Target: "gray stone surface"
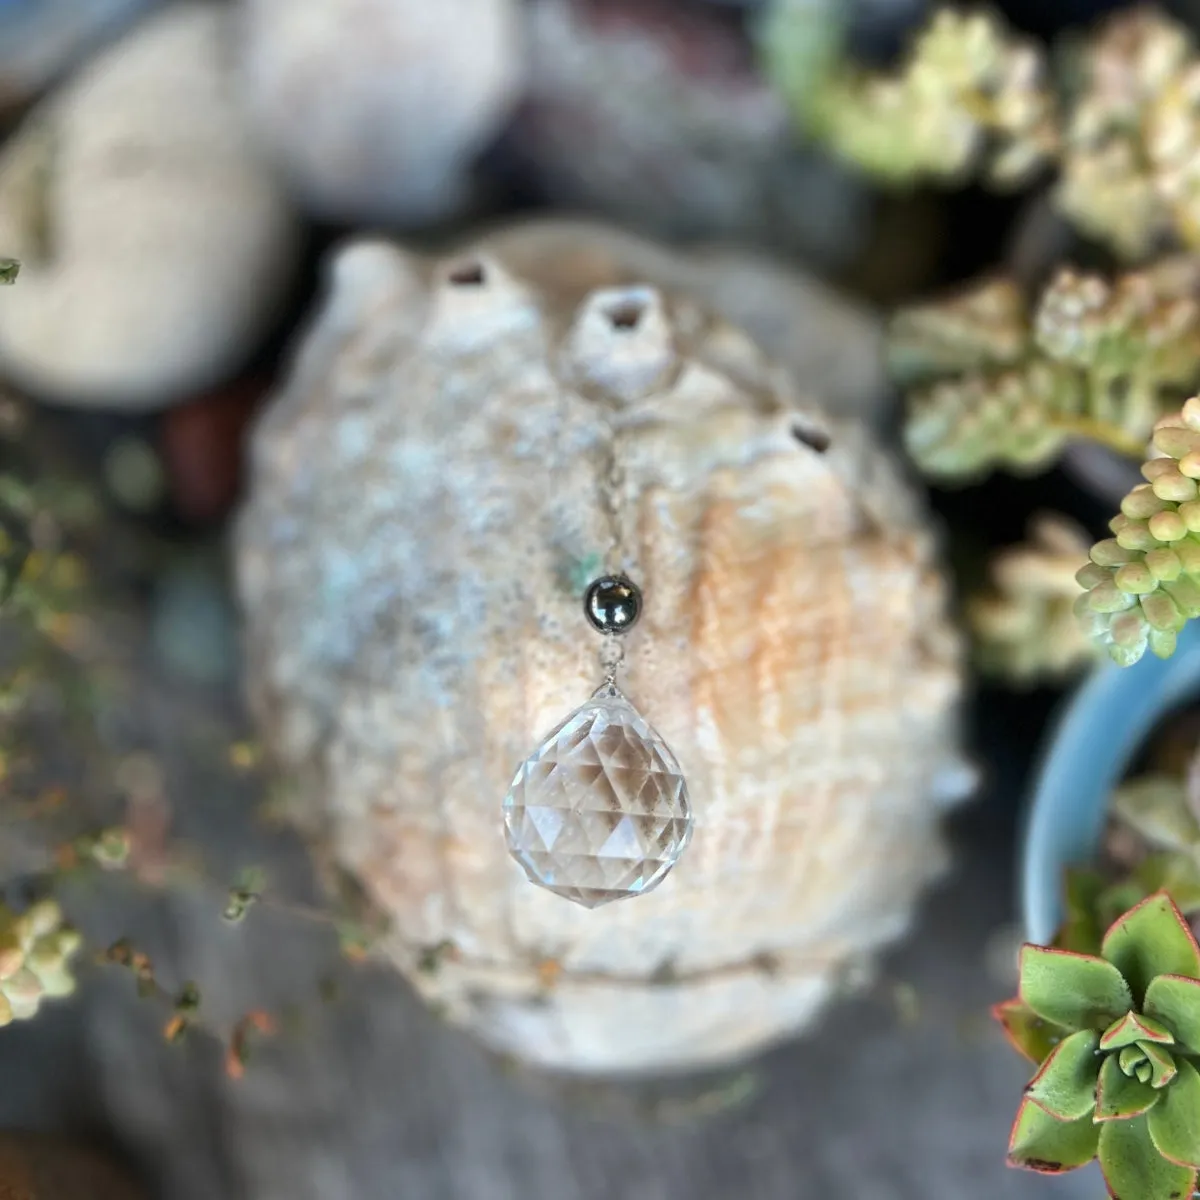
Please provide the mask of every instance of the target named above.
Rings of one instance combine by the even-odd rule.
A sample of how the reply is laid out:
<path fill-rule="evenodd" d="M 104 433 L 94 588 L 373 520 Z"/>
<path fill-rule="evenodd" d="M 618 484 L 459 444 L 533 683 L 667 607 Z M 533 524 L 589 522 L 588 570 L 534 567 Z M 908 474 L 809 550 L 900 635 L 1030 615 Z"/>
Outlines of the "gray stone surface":
<path fill-rule="evenodd" d="M 830 1015 L 813 1037 L 765 1057 L 758 1095 L 733 1110 L 700 1121 L 653 1120 L 619 1092 L 575 1093 L 512 1074 L 416 1005 L 393 977 L 367 969 L 304 1037 L 266 1049 L 241 1084 L 222 1079 L 218 1054 L 204 1043 L 168 1048 L 157 1044 L 157 1012 L 128 1002 L 122 980 L 112 980 L 34 1024 L 0 1033 L 0 1123 L 58 1127 L 80 1123 L 108 1128 L 171 1200 L 247 1197 L 466 1200 L 658 1200 L 741 1197 L 751 1200 L 834 1197 L 852 1200 L 1006 1200 L 1038 1195 L 1066 1200 L 1100 1195 L 1100 1180 L 1089 1171 L 1053 1181 L 1007 1170 L 1002 1163 L 1008 1126 L 1023 1079 L 1022 1065 L 986 1021 L 986 1006 L 1006 991 L 985 969 L 986 939 L 1009 918 L 1011 852 L 1008 822 L 976 812 L 959 832 L 963 856 L 955 880 L 929 898 L 916 936 L 890 959 L 872 995 Z M 235 931 L 232 964 L 248 965 L 266 948 L 288 957 L 279 929 L 267 920 Z M 917 989 L 916 1018 L 903 1019 L 892 1000 L 896 984 Z M 159 938 L 185 927 L 178 910 L 160 915 Z"/>
<path fill-rule="evenodd" d="M 162 1200 L 872 1200 L 1091 1200 L 1103 1192 L 1094 1171 L 1051 1181 L 1005 1169 L 1003 1148 L 1026 1072 L 987 1018 L 987 1006 L 1011 990 L 996 970 L 995 934 L 1012 920 L 1013 820 L 1025 748 L 987 708 L 977 723 L 993 743 L 987 757 L 1000 769 L 989 795 L 955 823 L 958 870 L 925 900 L 914 934 L 890 956 L 865 996 L 832 1011 L 804 1041 L 778 1048 L 756 1065 L 753 1094 L 731 1109 L 685 1119 L 682 1083 L 669 1092 L 566 1085 L 512 1072 L 419 1005 L 395 976 L 382 969 L 342 966 L 342 997 L 332 1004 L 313 1003 L 314 980 L 330 963 L 331 935 L 268 907 L 255 908 L 240 927 L 222 924 L 220 891 L 178 893 L 165 902 L 81 889 L 68 896 L 69 908 L 97 946 L 122 933 L 153 954 L 165 986 L 195 977 L 218 1024 L 254 1005 L 304 1002 L 308 1027 L 262 1044 L 240 1083 L 225 1078 L 219 1045 L 198 1037 L 170 1047 L 161 1041 L 162 1007 L 135 998 L 128 978 L 92 968 L 77 999 L 47 1007 L 37 1020 L 0 1029 L 0 1126 L 99 1134 L 141 1169 Z M 258 785 L 224 765 L 223 749 L 242 729 L 232 689 L 186 675 L 154 645 L 150 616 L 129 605 L 124 616 L 143 631 L 128 651 L 129 685 L 102 726 L 112 749 L 138 748 L 161 761 L 178 837 L 204 845 L 213 878 L 229 878 L 240 863 L 269 862 L 277 892 L 304 900 L 312 890 L 298 845 L 252 819 Z"/>

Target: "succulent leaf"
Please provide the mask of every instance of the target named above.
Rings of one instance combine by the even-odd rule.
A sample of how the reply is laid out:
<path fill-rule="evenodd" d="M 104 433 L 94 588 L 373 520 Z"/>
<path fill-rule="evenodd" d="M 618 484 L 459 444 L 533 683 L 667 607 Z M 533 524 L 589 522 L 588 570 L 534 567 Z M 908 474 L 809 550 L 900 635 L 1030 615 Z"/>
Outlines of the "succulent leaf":
<path fill-rule="evenodd" d="M 888 374 L 901 385 L 977 368 L 1013 365 L 1026 355 L 1030 339 L 1030 318 L 1022 291 L 1009 277 L 986 278 L 937 303 L 915 303 L 894 314 L 887 332 Z"/>
<path fill-rule="evenodd" d="M 1178 1040 L 1187 1051 L 1200 1054 L 1200 980 L 1173 975 L 1161 975 L 1154 978 L 1147 989 L 1144 1006 L 1146 1013 L 1174 1031 Z"/>
<path fill-rule="evenodd" d="M 1045 1020 L 1071 1030 L 1104 1028 L 1132 1007 L 1131 991 L 1117 966 L 1101 958 L 1026 944 L 1021 950 L 1019 995 L 1022 1001 Z"/>
<path fill-rule="evenodd" d="M 1065 1172 L 1084 1165 L 1096 1156 L 1102 1128 L 1086 1116 L 1074 1121 L 1060 1121 L 1051 1116 L 1031 1100 L 1027 1099 L 1021 1103 L 1013 1126 L 1008 1153 L 1009 1165 L 1050 1174 Z"/>
<path fill-rule="evenodd" d="M 1092 1030 L 1082 1030 L 1067 1037 L 1049 1056 L 1026 1088 L 1026 1096 L 1052 1116 L 1063 1121 L 1075 1120 L 1089 1114 L 1095 1106 L 1099 1060 L 1097 1056 L 1098 1035 Z"/>
<path fill-rule="evenodd" d="M 1152 1108 L 1164 1093 L 1123 1070 L 1118 1055 L 1109 1055 L 1100 1067 L 1095 1097 L 1095 1121 L 1099 1123 L 1128 1119 L 1142 1115 Z"/>
<path fill-rule="evenodd" d="M 1135 1002 L 1140 1006 L 1151 981 L 1158 975 L 1180 975 L 1191 978 L 1200 978 L 1200 950 L 1190 929 L 1168 894 L 1160 892 L 1146 899 L 1116 921 L 1105 935 L 1101 948 L 1102 957 L 1116 967 L 1131 991 Z M 1032 1005 L 1036 1011 L 1041 1011 L 1038 1005 Z"/>
<path fill-rule="evenodd" d="M 1148 1133 L 1158 1153 L 1171 1162 L 1194 1170 L 1200 1167 L 1200 1074 L 1190 1061 L 1183 1059 L 1177 1063 L 1178 1073 L 1172 1082 L 1158 1093 L 1163 1098 L 1151 1111 L 1147 1118 Z"/>
<path fill-rule="evenodd" d="M 956 181 L 978 171 L 998 188 L 1024 183 L 1055 151 L 1058 132 L 1045 62 L 1032 43 L 1013 34 L 996 14 L 940 7 L 913 40 L 899 68 L 887 74 L 867 72 L 840 61 L 825 70 L 814 69 L 812 19 L 801 21 L 798 14 L 812 12 L 812 3 L 770 5 L 771 19 L 763 24 L 764 65 L 792 103 L 794 115 L 836 155 L 884 182 L 903 187 L 925 179 Z"/>
<path fill-rule="evenodd" d="M 1180 910 L 1187 915 L 1200 911 L 1200 862 L 1195 858 L 1177 853 L 1150 854 L 1134 868 L 1131 879 L 1142 892 L 1121 907 L 1107 909 L 1113 914 L 1109 924 L 1122 911 L 1155 892 L 1167 891 Z"/>
<path fill-rule="evenodd" d="M 1154 846 L 1169 850 L 1193 851 L 1200 846 L 1200 827 L 1188 804 L 1186 784 L 1182 779 L 1152 775 L 1143 777 L 1122 786 L 1113 795 L 1110 808 L 1122 821 Z"/>
<path fill-rule="evenodd" d="M 969 598 L 965 612 L 974 639 L 977 664 L 983 672 L 997 675 L 1019 687 L 1036 681 L 1068 678 L 1094 661 L 1099 650 L 1083 631 L 1073 609 L 1080 593 L 1076 577 L 1080 563 L 1088 557 L 1089 539 L 1085 531 L 1058 513 L 1037 513 L 1030 521 L 1026 541 L 998 552 L 989 564 L 990 586 Z"/>
<path fill-rule="evenodd" d="M 1067 1035 L 1067 1031 L 1044 1020 L 1017 997 L 994 1006 L 992 1010 L 993 1016 L 1001 1025 L 1010 1042 L 1017 1051 L 1036 1064 L 1041 1064 Z"/>
<path fill-rule="evenodd" d="M 1085 591 L 1074 610 L 1086 633 L 1124 667 L 1138 661 L 1148 649 L 1165 658 L 1174 652 L 1176 632 L 1189 620 L 1200 617 L 1200 501 L 1182 498 L 1200 478 L 1200 456 L 1192 447 L 1200 443 L 1200 396 L 1192 396 L 1177 410 L 1159 418 L 1153 429 L 1153 456 L 1142 464 L 1142 474 L 1148 482 L 1133 489 L 1122 503 L 1122 512 L 1109 525 L 1116 538 L 1099 542 L 1091 551 L 1092 562 L 1081 569 L 1076 578 Z M 1131 556 L 1120 562 L 1123 551 Z"/>
<path fill-rule="evenodd" d="M 1159 1153 L 1150 1137 L 1147 1117 L 1109 1121 L 1099 1126 L 1098 1157 L 1110 1195 L 1117 1200 L 1184 1200 L 1192 1194 L 1196 1181 L 1196 1171 L 1168 1161 Z"/>
<path fill-rule="evenodd" d="M 1136 1043 L 1143 1053 L 1150 1068 L 1149 1082 L 1153 1088 L 1163 1088 L 1174 1079 L 1177 1073 L 1176 1063 L 1170 1051 L 1157 1044 L 1146 1042 Z"/>
<path fill-rule="evenodd" d="M 1064 899 L 1065 917 L 1054 943 L 1054 948 L 1098 956 L 1103 933 L 1108 924 L 1102 925 L 1097 918 L 1100 898 L 1106 889 L 1104 876 L 1099 871 L 1083 868 L 1070 868 L 1065 875 Z M 1114 917 L 1123 909 L 1118 909 Z"/>
<path fill-rule="evenodd" d="M 1105 1030 L 1100 1040 L 1100 1048 L 1105 1051 L 1113 1050 L 1132 1045 L 1141 1040 L 1171 1044 L 1175 1039 L 1170 1029 L 1155 1020 L 1131 1011 L 1116 1021 Z"/>

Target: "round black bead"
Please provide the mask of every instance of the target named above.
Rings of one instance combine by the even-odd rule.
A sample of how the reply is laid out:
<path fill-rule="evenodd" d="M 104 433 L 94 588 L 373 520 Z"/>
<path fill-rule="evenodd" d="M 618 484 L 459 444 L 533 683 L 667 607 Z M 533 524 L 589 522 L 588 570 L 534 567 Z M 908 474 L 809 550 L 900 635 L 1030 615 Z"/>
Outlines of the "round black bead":
<path fill-rule="evenodd" d="M 585 615 L 594 628 L 605 634 L 620 634 L 628 631 L 637 621 L 641 612 L 642 602 L 640 590 L 627 578 L 620 576 L 605 576 L 594 581 L 588 588 L 585 599 Z"/>

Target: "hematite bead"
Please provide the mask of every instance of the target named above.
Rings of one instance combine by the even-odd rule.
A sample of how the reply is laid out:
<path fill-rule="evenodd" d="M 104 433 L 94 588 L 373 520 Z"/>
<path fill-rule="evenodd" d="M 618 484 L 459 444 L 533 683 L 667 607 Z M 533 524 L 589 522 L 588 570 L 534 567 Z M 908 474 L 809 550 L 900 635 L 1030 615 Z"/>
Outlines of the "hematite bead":
<path fill-rule="evenodd" d="M 594 581 L 588 588 L 585 599 L 585 613 L 589 621 L 599 632 L 607 634 L 620 634 L 628 631 L 637 621 L 641 612 L 641 592 L 628 578 L 620 576 L 605 576 Z"/>

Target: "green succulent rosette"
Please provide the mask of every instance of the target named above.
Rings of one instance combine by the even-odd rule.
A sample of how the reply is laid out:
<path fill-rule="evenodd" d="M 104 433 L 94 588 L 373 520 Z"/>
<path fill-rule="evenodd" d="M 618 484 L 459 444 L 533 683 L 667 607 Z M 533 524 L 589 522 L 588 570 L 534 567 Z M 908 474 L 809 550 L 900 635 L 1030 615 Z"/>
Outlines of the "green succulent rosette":
<path fill-rule="evenodd" d="M 1102 938 L 1099 956 L 1027 944 L 1021 951 L 1019 995 L 993 1010 L 1014 1046 L 1039 1067 L 1026 1089 L 1013 1126 L 1008 1153 L 1009 1164 L 1045 1173 L 1064 1173 L 1098 1158 L 1111 1194 L 1121 1200 L 1179 1200 L 1193 1195 L 1200 1163 L 1200 947 L 1169 894 L 1158 891 L 1119 917 Z"/>

